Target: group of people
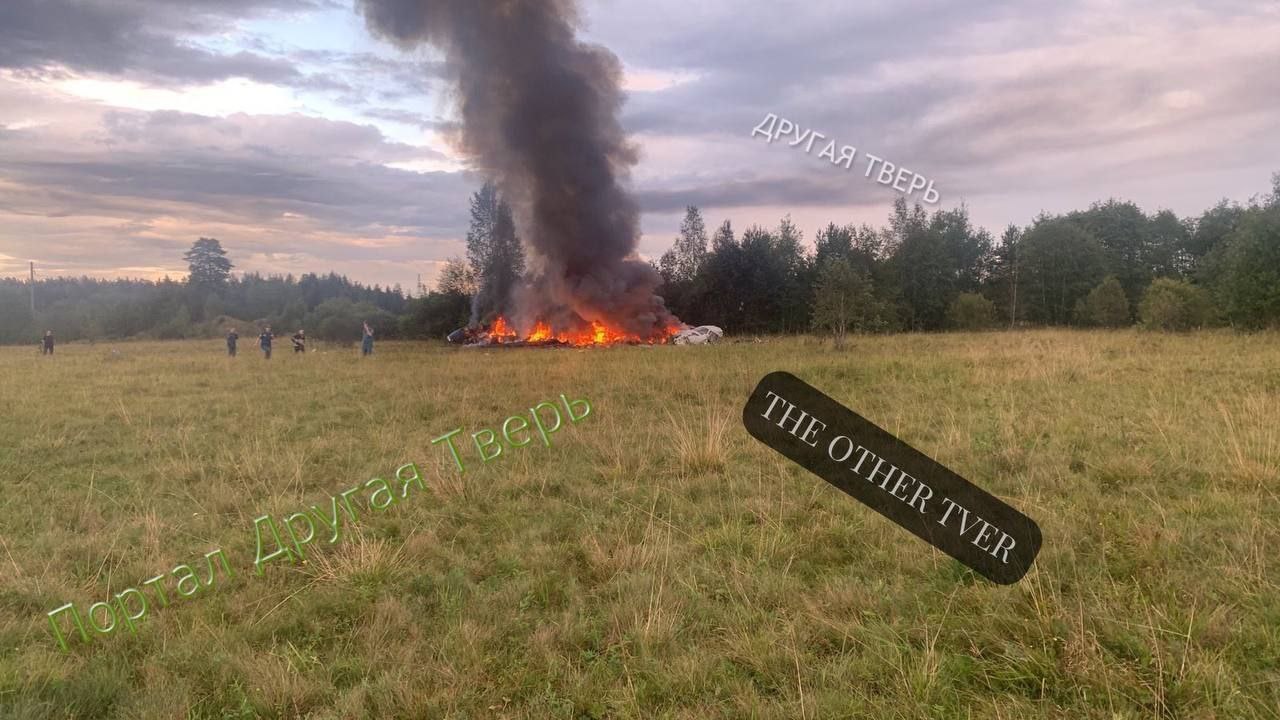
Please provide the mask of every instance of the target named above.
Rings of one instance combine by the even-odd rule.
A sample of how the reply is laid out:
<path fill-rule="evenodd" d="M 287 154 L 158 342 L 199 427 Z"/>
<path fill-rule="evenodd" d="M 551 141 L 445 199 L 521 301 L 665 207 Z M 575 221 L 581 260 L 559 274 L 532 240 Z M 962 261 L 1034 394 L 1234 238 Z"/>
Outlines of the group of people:
<path fill-rule="evenodd" d="M 374 332 L 368 323 L 364 321 L 361 350 L 362 356 L 370 356 L 373 352 L 373 344 Z M 270 326 L 266 326 L 259 337 L 260 347 L 264 354 L 265 359 L 271 359 L 273 335 Z M 226 337 L 228 355 L 234 358 L 237 354 L 237 345 L 239 337 L 236 328 L 231 328 Z M 300 329 L 291 337 L 294 353 L 305 353 L 306 338 L 304 330 Z M 41 345 L 42 355 L 53 355 L 55 343 L 52 330 L 48 330 L 43 337 Z"/>
<path fill-rule="evenodd" d="M 272 354 L 272 344 L 274 337 L 270 326 L 266 326 L 259 336 L 259 344 L 265 359 L 270 359 Z M 373 354 L 373 342 L 374 332 L 368 323 L 364 321 L 361 351 L 363 357 Z M 291 337 L 294 353 L 305 353 L 306 338 L 304 330 L 300 329 Z M 226 337 L 228 355 L 234 358 L 237 354 L 237 345 L 239 337 L 236 329 L 232 328 Z M 52 352 L 51 336 L 46 341 L 49 346 L 49 352 Z"/>

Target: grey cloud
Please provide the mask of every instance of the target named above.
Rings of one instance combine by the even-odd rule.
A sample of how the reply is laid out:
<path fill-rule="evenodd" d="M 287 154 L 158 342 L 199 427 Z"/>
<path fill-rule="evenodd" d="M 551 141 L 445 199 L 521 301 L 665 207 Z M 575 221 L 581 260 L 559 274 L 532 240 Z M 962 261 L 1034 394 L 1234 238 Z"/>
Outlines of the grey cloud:
<path fill-rule="evenodd" d="M 302 67 L 315 69 L 305 81 L 294 84 L 320 90 L 336 89 L 345 92 L 341 99 L 347 105 L 365 105 L 377 100 L 392 101 L 408 98 L 420 99 L 432 93 L 435 84 L 444 74 L 443 62 L 429 59 L 405 57 L 388 57 L 369 52 L 352 52 L 281 47 L 271 50 Z"/>
<path fill-rule="evenodd" d="M 641 189 L 636 193 L 644 212 L 663 213 L 683 211 L 688 205 L 720 209 L 773 205 L 789 207 L 842 205 L 884 202 L 892 199 L 892 191 L 844 168 L 831 166 L 824 161 L 823 166 L 804 176 L 783 176 L 746 180 L 730 180 L 658 189 Z"/>
<path fill-rule="evenodd" d="M 466 221 L 467 196 L 475 184 L 466 174 L 442 172 L 420 173 L 390 168 L 381 163 L 437 156 L 436 152 L 388 141 L 373 127 L 299 116 L 206 118 L 170 112 L 145 113 L 117 111 L 105 114 L 99 136 L 79 139 L 61 136 L 48 129 L 6 130 L 0 140 L 0 180 L 17 185 L 22 195 L 2 203 L 11 212 L 48 217 L 72 215 L 118 217 L 143 222 L 152 214 L 151 205 L 180 203 L 228 222 L 272 224 L 289 214 L 310 219 L 333 232 L 383 234 L 460 235 Z"/>
<path fill-rule="evenodd" d="M 289 61 L 248 52 L 223 54 L 193 44 L 188 37 L 225 31 L 234 20 L 274 12 L 303 11 L 321 6 L 310 0 L 199 0 L 177 3 L 166 0 L 131 0 L 123 3 L 106 0 L 6 0 L 0 4 L 0 67 L 32 73 L 56 72 L 62 65 L 77 71 L 131 76 L 156 82 L 207 82 L 242 76 L 267 83 L 327 86 L 325 77 L 305 77 Z"/>
<path fill-rule="evenodd" d="M 460 124 L 455 121 L 428 117 L 420 113 L 396 108 L 374 107 L 362 111 L 363 115 L 372 119 L 393 122 L 416 127 L 426 130 L 433 130 L 449 132 L 457 132 L 460 128 Z"/>
<path fill-rule="evenodd" d="M 342 121 L 334 121 L 296 114 L 283 116 L 236 114 L 222 119 L 171 111 L 146 112 L 113 110 L 103 113 L 103 135 L 96 139 L 102 144 L 118 148 L 124 143 L 137 143 L 149 152 L 160 150 L 182 152 L 195 148 L 207 151 L 277 158 L 295 158 L 305 160 L 321 157 L 328 163 L 349 162 L 389 163 L 428 159 L 443 160 L 445 156 L 434 149 L 388 141 L 375 126 Z"/>
<path fill-rule="evenodd" d="M 751 128 L 771 112 L 859 148 L 860 161 L 868 151 L 934 179 L 947 198 L 1010 192 L 1053 193 L 1087 184 L 1105 198 L 1108 181 L 1212 166 L 1241 168 L 1280 151 L 1280 136 L 1265 131 L 1280 118 L 1280 55 L 1243 43 L 1235 55 L 1216 46 L 1213 65 L 1195 62 L 1203 32 L 1229 37 L 1242 26 L 1276 27 L 1280 17 L 1248 2 L 1140 2 L 1131 4 L 954 2 L 808 3 L 803 8 L 776 4 L 700 3 L 691 22 L 687 2 L 652 0 L 641 12 L 610 4 L 591 16 L 593 37 L 617 51 L 629 68 L 693 73 L 697 79 L 664 90 L 630 93 L 624 123 L 648 142 L 719 138 L 716 154 L 694 154 L 665 173 L 697 175 L 697 181 L 653 183 L 641 193 L 646 211 L 672 210 L 694 201 L 725 207 L 859 202 L 867 193 L 820 177 L 827 167 L 760 173 L 761 180 L 741 180 L 727 169 L 749 166 L 760 153 L 783 151 L 745 142 Z M 1167 62 L 1143 63 L 1137 48 L 1124 55 L 1125 44 L 1150 41 L 1176 48 Z M 1162 106 L 1165 92 L 1194 91 L 1204 102 L 1172 113 Z M 725 158 L 723 138 L 742 137 L 741 152 Z M 1085 49 L 1098 40 L 1121 54 L 1091 54 Z M 1037 62 L 1019 66 L 1024 49 Z M 1009 58 L 1003 65 L 981 62 L 988 57 Z M 874 194 L 884 188 L 857 176 Z"/>

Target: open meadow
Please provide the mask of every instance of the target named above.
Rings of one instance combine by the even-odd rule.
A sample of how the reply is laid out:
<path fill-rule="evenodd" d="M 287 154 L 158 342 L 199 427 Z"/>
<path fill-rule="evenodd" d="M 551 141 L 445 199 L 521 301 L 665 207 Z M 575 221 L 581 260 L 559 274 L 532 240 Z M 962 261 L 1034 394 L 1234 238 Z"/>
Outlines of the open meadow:
<path fill-rule="evenodd" d="M 861 337 L 841 352 L 811 337 L 654 348 L 463 350 L 436 344 L 380 343 L 372 359 L 333 345 L 299 358 L 280 344 L 269 364 L 247 340 L 233 361 L 218 341 L 60 345 L 51 359 L 32 348 L 0 348 L 0 718 L 688 718 L 1280 718 L 1280 334 L 1042 331 Z M 1015 586 L 990 583 L 747 435 L 741 407 L 762 375 L 786 369 L 1025 513 L 1041 526 L 1045 543 L 1032 571 Z M 329 507 L 332 497 L 411 462 L 421 467 L 424 485 L 385 510 L 369 509 L 369 490 L 350 496 L 358 516 L 333 544 L 320 523 L 303 564 L 276 558 L 255 575 L 255 519 Z M 462 439 L 562 394 L 591 402 L 588 418 L 482 465 L 470 443 L 460 444 L 466 473 L 433 438 L 462 427 Z M 186 563 L 204 581 L 206 554 L 219 548 L 235 574 L 182 598 L 169 581 L 167 608 L 154 601 L 137 627 L 94 635 L 86 609 Z M 69 653 L 59 649 L 46 613 L 73 602 L 91 635 L 87 644 L 65 623 Z"/>

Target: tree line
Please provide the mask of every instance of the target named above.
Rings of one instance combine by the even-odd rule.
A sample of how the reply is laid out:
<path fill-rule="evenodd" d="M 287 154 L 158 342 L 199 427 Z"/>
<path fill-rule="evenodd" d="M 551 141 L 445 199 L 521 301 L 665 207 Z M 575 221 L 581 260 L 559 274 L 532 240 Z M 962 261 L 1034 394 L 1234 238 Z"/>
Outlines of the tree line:
<path fill-rule="evenodd" d="M 208 337 L 224 334 L 229 326 L 238 326 L 242 333 L 251 326 L 271 326 L 278 329 L 306 328 L 309 335 L 320 339 L 352 341 L 360 336 L 362 322 L 367 320 L 381 336 L 394 337 L 400 332 L 400 318 L 407 309 L 408 299 L 400 288 L 370 287 L 336 274 L 270 275 L 251 273 L 232 275 L 232 264 L 216 238 L 199 238 L 185 256 L 191 273 L 184 282 L 166 278 L 158 281 L 126 279 L 58 278 L 37 280 L 34 286 L 36 313 L 33 318 L 30 305 L 31 285 L 16 278 L 0 278 L 0 344 L 33 344 L 45 330 L 52 330 L 60 341 L 121 339 L 135 337 L 161 339 Z"/>
<path fill-rule="evenodd" d="M 691 324 L 715 324 L 732 333 L 830 332 L 840 342 L 850 332 L 926 331 L 1021 326 L 1148 327 L 1173 331 L 1220 325 L 1249 329 L 1280 326 L 1280 173 L 1275 174 L 1271 192 L 1242 204 L 1223 200 L 1197 217 L 1180 218 L 1167 209 L 1148 214 L 1133 203 L 1113 199 L 1065 214 L 1041 214 L 1026 226 L 1008 225 L 998 237 L 972 224 L 967 207 L 930 212 L 899 198 L 884 227 L 831 223 L 817 232 L 811 247 L 788 216 L 776 228 L 748 227 L 739 234 L 728 219 L 710 233 L 700 210 L 690 205 L 673 246 L 654 264 L 664 280 L 659 291 L 675 314 Z M 108 280 L 60 278 L 36 282 L 37 313 L 33 319 L 28 303 L 29 285 L 18 279 L 0 279 L 0 344 L 33 343 L 48 328 L 62 340 L 203 337 L 223 333 L 228 323 L 304 329 L 321 340 L 353 340 L 366 320 L 382 338 L 439 338 L 464 324 L 485 324 L 508 309 L 527 266 L 510 207 L 493 184 L 487 184 L 472 196 L 466 258 L 449 259 L 432 291 L 415 299 L 397 287 L 366 286 L 340 275 L 232 275 L 232 264 L 217 239 L 200 238 L 185 255 L 191 273 L 185 281 Z"/>
<path fill-rule="evenodd" d="M 829 224 L 818 232 L 810 249 L 788 216 L 775 228 L 749 227 L 739 236 L 728 219 L 709 235 L 698 207 L 689 207 L 674 245 L 656 264 L 665 281 L 661 291 L 669 307 L 686 322 L 717 325 L 732 333 L 830 331 L 840 340 L 848 332 L 925 331 L 1023 325 L 1121 327 L 1137 323 L 1159 329 L 1178 330 L 1217 325 L 1253 329 L 1280 325 L 1280 172 L 1270 195 L 1241 204 L 1223 201 L 1194 218 L 1179 218 L 1167 209 L 1148 215 L 1133 203 L 1113 199 L 1061 215 L 1040 214 L 1025 228 L 1010 224 L 998 238 L 971 223 L 967 207 L 929 212 L 898 199 L 885 227 Z"/>

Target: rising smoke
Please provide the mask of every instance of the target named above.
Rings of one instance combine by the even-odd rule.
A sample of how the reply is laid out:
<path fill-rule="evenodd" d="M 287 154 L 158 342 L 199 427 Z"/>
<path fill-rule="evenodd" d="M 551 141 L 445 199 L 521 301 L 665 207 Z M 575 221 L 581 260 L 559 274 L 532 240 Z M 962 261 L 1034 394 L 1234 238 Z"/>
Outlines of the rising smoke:
<path fill-rule="evenodd" d="M 481 172 L 493 179 L 514 207 L 534 264 L 530 283 L 517 293 L 515 324 L 525 330 L 539 317 L 552 323 L 554 329 L 571 329 L 573 322 L 600 320 L 643 338 L 677 323 L 654 292 L 661 279 L 651 266 L 633 256 L 639 236 L 638 206 L 623 187 L 637 158 L 635 147 L 628 143 L 617 117 L 622 103 L 620 61 L 606 48 L 584 44 L 576 38 L 578 15 L 574 0 L 360 0 L 370 28 L 406 48 L 428 43 L 444 52 L 447 71 L 457 90 L 462 121 L 462 148 Z"/>

